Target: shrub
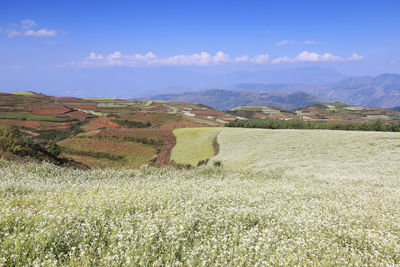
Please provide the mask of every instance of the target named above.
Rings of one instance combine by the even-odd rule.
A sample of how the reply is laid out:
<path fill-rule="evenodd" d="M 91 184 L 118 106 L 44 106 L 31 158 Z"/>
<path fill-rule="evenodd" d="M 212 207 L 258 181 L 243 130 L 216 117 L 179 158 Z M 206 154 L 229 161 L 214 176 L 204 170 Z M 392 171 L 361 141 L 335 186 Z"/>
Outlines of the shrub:
<path fill-rule="evenodd" d="M 60 148 L 56 143 L 52 142 L 48 144 L 47 149 L 51 155 L 55 157 L 59 156 L 61 152 Z"/>
<path fill-rule="evenodd" d="M 8 151 L 15 154 L 20 155 L 25 154 L 28 152 L 24 141 L 21 132 L 19 132 L 18 128 L 14 126 L 1 126 L 0 129 L 0 148 L 4 151 Z"/>
<path fill-rule="evenodd" d="M 222 162 L 218 160 L 216 161 L 214 161 L 213 164 L 215 167 L 221 167 L 222 166 Z"/>
<path fill-rule="evenodd" d="M 129 128 L 147 128 L 151 127 L 151 125 L 150 121 L 145 122 L 139 121 L 123 120 L 115 119 L 111 121 L 113 121 L 121 126 Z"/>
<path fill-rule="evenodd" d="M 209 159 L 205 159 L 207 160 L 202 160 L 197 163 L 197 166 L 206 165 L 208 163 Z"/>

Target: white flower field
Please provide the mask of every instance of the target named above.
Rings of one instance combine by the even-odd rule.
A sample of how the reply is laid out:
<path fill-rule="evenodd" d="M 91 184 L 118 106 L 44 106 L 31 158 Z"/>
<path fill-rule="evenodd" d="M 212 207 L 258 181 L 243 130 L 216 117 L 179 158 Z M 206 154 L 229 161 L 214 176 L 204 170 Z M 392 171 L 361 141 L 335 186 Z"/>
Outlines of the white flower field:
<path fill-rule="evenodd" d="M 360 176 L 353 179 L 332 179 L 313 175 L 291 176 L 280 170 L 229 170 L 213 167 L 202 167 L 189 170 L 146 168 L 135 171 L 124 170 L 88 171 L 65 169 L 48 164 L 18 164 L 0 160 L 0 265 L 32 265 L 36 266 L 75 265 L 100 265 L 105 266 L 128 265 L 228 265 L 233 266 L 248 265 L 379 265 L 399 265 L 400 258 L 400 179 L 391 175 L 386 177 Z"/>

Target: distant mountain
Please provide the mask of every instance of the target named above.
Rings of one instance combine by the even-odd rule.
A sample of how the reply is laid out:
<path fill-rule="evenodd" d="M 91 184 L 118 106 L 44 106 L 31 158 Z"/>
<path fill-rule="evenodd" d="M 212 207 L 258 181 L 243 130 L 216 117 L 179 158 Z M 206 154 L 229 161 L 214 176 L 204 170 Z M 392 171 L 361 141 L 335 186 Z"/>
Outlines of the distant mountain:
<path fill-rule="evenodd" d="M 366 106 L 381 107 L 388 108 L 400 105 L 400 75 L 396 74 L 385 74 L 375 77 L 367 77 L 349 78 L 339 82 L 333 83 L 328 85 L 329 90 L 323 91 L 319 95 L 327 99 L 344 102 L 355 105 Z"/>
<path fill-rule="evenodd" d="M 368 76 L 347 78 L 341 81 L 325 84 L 312 84 L 300 83 L 278 84 L 246 83 L 236 84 L 232 88 L 236 90 L 246 90 L 265 93 L 279 92 L 288 94 L 298 91 L 302 91 L 330 101 L 338 101 L 353 105 L 378 107 L 385 108 L 400 106 L 400 75 L 396 74 L 384 74 L 374 77 Z"/>
<path fill-rule="evenodd" d="M 156 95 L 150 98 L 154 100 L 164 100 L 190 103 L 195 104 L 204 104 L 220 110 L 228 110 L 240 106 L 246 106 L 250 105 L 259 106 L 275 106 L 287 109 L 293 109 L 320 103 L 326 103 L 321 98 L 302 92 L 295 92 L 290 94 L 280 93 L 259 93 L 247 91 L 241 91 L 217 89 L 209 89 L 200 91 L 175 94 L 170 94 Z"/>
<path fill-rule="evenodd" d="M 233 85 L 241 83 L 286 83 L 284 84 L 293 83 L 322 84 L 326 83 L 335 82 L 350 77 L 330 68 L 310 67 L 305 68 L 299 68 L 284 70 L 277 70 L 255 71 L 243 71 L 235 72 L 219 77 L 219 79 L 223 85 Z"/>
<path fill-rule="evenodd" d="M 390 108 L 395 111 L 399 111 L 400 113 L 400 106 L 396 106 L 398 107 Z"/>

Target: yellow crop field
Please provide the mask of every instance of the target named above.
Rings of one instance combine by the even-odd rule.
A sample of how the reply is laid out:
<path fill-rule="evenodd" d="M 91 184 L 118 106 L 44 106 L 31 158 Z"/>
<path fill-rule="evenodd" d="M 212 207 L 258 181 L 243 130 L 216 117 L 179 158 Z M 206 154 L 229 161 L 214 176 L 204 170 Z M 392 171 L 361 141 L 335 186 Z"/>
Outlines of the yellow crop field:
<path fill-rule="evenodd" d="M 179 164 L 190 164 L 195 166 L 199 161 L 208 159 L 214 156 L 213 141 L 222 129 L 223 128 L 183 128 L 172 131 L 177 140 L 177 142 L 171 153 L 171 160 Z"/>

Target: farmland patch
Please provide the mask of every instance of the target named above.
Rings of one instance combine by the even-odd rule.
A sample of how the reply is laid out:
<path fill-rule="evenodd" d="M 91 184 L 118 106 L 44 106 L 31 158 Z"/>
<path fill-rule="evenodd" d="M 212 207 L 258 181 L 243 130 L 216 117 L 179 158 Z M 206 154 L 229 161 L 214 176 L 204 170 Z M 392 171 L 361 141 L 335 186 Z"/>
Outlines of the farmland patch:
<path fill-rule="evenodd" d="M 218 136 L 218 142 L 220 146 L 220 152 L 210 161 L 220 161 L 229 169 L 261 169 L 271 171 L 279 170 L 295 176 L 311 176 L 338 179 L 358 179 L 364 176 L 375 177 L 396 177 L 400 172 L 400 133 L 376 132 L 352 132 L 328 130 L 278 130 L 256 129 L 224 129 Z"/>
<path fill-rule="evenodd" d="M 176 146 L 172 149 L 171 160 L 179 164 L 184 164 L 197 165 L 201 161 L 211 158 L 214 154 L 213 142 L 215 138 L 222 129 L 223 128 L 181 128 L 173 131 L 174 134 L 177 140 Z"/>

